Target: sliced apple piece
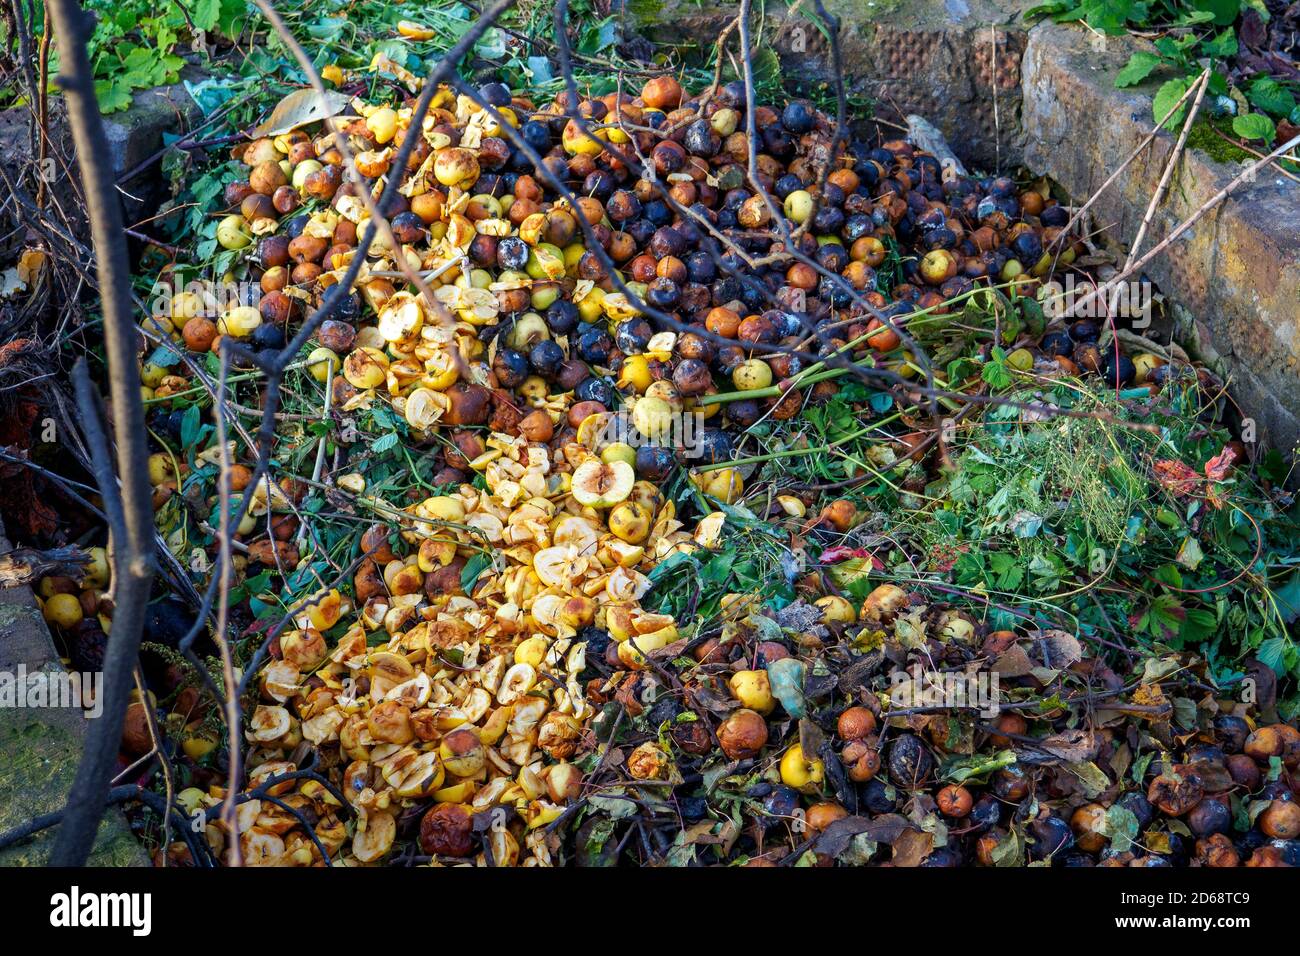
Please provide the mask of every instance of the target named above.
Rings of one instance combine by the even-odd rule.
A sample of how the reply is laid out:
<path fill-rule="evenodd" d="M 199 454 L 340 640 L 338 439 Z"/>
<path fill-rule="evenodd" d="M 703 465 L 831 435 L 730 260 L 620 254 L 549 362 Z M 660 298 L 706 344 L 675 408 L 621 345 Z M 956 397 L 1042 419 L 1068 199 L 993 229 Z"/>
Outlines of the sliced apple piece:
<path fill-rule="evenodd" d="M 635 480 L 635 470 L 624 461 L 604 462 L 598 459 L 591 459 L 578 466 L 572 477 L 571 489 L 574 498 L 582 505 L 598 508 L 608 508 L 627 499 L 631 493 Z"/>

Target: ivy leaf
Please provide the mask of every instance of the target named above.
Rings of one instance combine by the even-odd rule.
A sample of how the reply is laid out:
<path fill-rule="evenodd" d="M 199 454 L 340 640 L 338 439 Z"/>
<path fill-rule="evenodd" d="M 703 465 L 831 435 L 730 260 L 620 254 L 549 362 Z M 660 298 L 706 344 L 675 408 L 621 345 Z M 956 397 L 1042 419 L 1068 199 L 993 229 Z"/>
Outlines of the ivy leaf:
<path fill-rule="evenodd" d="M 1271 143 L 1276 135 L 1276 127 L 1272 120 L 1266 115 L 1259 113 L 1249 113 L 1234 118 L 1232 123 L 1233 131 L 1241 138 L 1247 140 L 1261 140 L 1267 143 Z"/>
<path fill-rule="evenodd" d="M 1152 72 L 1162 64 L 1162 58 L 1153 53 L 1145 51 L 1139 51 L 1132 54 L 1127 64 L 1122 68 L 1115 81 L 1115 87 L 1120 88 L 1134 86 L 1146 79 Z"/>

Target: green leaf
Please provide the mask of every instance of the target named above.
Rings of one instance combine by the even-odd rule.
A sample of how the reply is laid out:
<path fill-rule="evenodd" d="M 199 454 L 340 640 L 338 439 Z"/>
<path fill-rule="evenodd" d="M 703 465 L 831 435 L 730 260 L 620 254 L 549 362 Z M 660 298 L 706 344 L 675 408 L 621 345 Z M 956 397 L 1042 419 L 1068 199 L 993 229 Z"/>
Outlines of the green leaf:
<path fill-rule="evenodd" d="M 1129 20 L 1140 22 L 1146 18 L 1148 5 L 1134 0 L 1084 0 L 1083 6 L 1088 24 L 1097 29 L 1116 36 L 1123 33 Z"/>
<path fill-rule="evenodd" d="M 1163 61 L 1158 55 L 1145 51 L 1139 51 L 1132 54 L 1128 62 L 1116 77 L 1115 86 L 1119 88 L 1134 86 L 1146 79 Z"/>
<path fill-rule="evenodd" d="M 99 80 L 95 84 L 95 90 L 98 103 L 102 113 L 111 113 L 128 109 L 133 101 L 128 85 L 119 81 Z"/>
<path fill-rule="evenodd" d="M 1187 616 L 1186 612 L 1175 598 L 1169 595 L 1161 595 L 1154 599 L 1146 613 L 1139 619 L 1138 626 L 1139 630 L 1176 648 L 1181 647 L 1181 635 L 1183 626 Z"/>
<path fill-rule="evenodd" d="M 1190 80 L 1184 77 L 1170 80 L 1164 83 L 1154 96 L 1152 107 L 1153 118 L 1157 123 L 1169 112 L 1188 89 L 1190 85 Z M 1188 106 L 1184 102 L 1164 124 L 1165 129 L 1174 129 L 1181 125 Z"/>
<path fill-rule="evenodd" d="M 505 34 L 495 28 L 489 28 L 475 46 L 475 53 L 485 59 L 494 60 L 502 59 L 506 55 Z"/>
<path fill-rule="evenodd" d="M 1007 749 L 991 754 L 978 754 L 967 757 L 958 756 L 949 758 L 944 761 L 939 774 L 941 779 L 958 784 L 972 780 L 983 782 L 990 773 L 1016 763 L 1017 757 L 1013 750 Z"/>
<path fill-rule="evenodd" d="M 247 20 L 248 14 L 246 0 L 221 0 L 219 20 L 217 26 L 222 34 L 233 39 L 238 36 L 240 29 L 237 25 L 240 21 Z"/>
<path fill-rule="evenodd" d="M 1254 106 L 1263 111 L 1281 117 L 1288 117 L 1297 106 L 1296 98 L 1291 92 L 1275 80 L 1265 77 L 1252 82 L 1247 92 L 1247 98 Z"/>
<path fill-rule="evenodd" d="M 399 442 L 399 437 L 396 432 L 390 432 L 382 436 L 372 443 L 371 450 L 376 453 L 382 453 L 396 446 Z"/>
<path fill-rule="evenodd" d="M 1197 644 L 1216 634 L 1218 621 L 1214 612 L 1204 608 L 1194 608 L 1186 611 L 1186 617 L 1180 630 L 1180 638 L 1184 643 Z"/>
<path fill-rule="evenodd" d="M 1233 131 L 1241 138 L 1247 140 L 1262 140 L 1267 144 L 1271 144 L 1276 134 L 1276 128 L 1274 123 L 1268 116 L 1258 113 L 1249 113 L 1234 118 L 1232 125 Z"/>
<path fill-rule="evenodd" d="M 533 83 L 541 85 L 550 82 L 553 78 L 550 62 L 545 56 L 529 56 L 527 60 L 527 68 L 530 73 Z"/>
<path fill-rule="evenodd" d="M 1101 829 L 1101 833 L 1111 838 L 1111 849 L 1117 853 L 1124 853 L 1130 849 L 1140 830 L 1139 822 L 1133 812 L 1119 804 L 1115 804 L 1107 810 Z"/>
<path fill-rule="evenodd" d="M 994 389 L 1003 389 L 1011 385 L 1012 379 L 1000 354 L 1001 349 L 994 349 L 996 358 L 986 363 L 981 370 L 981 378 Z"/>
<path fill-rule="evenodd" d="M 1278 607 L 1279 612 L 1286 623 L 1291 624 L 1300 616 L 1300 571 L 1291 576 L 1286 585 L 1274 591 L 1273 595 Z"/>
<path fill-rule="evenodd" d="M 492 555 L 487 553 L 477 553 L 469 558 L 462 571 L 460 580 L 462 589 L 466 594 L 470 594 L 480 574 L 492 564 Z"/>
<path fill-rule="evenodd" d="M 580 52 L 587 54 L 597 54 L 614 46 L 618 41 L 618 25 L 614 17 L 610 17 L 591 24 L 584 29 L 581 35 L 578 46 Z"/>
<path fill-rule="evenodd" d="M 221 11 L 221 0 L 196 0 L 190 11 L 191 18 L 195 26 L 200 30 L 212 30 L 217 26 Z"/>
<path fill-rule="evenodd" d="M 1027 21 L 1049 16 L 1056 17 L 1062 17 L 1072 13 L 1076 15 L 1076 19 L 1082 15 L 1080 6 L 1070 0 L 1052 0 L 1052 1 L 1035 6 L 1025 11 L 1024 17 Z"/>
<path fill-rule="evenodd" d="M 1229 28 L 1213 38 L 1203 41 L 1200 48 L 1202 54 L 1210 57 L 1223 58 L 1235 56 L 1239 47 L 1234 28 Z"/>
<path fill-rule="evenodd" d="M 1241 10 L 1241 0 L 1188 0 L 1189 6 L 1195 10 L 1207 12 L 1212 14 L 1214 23 L 1219 26 L 1227 26 L 1235 22 Z"/>
<path fill-rule="evenodd" d="M 1260 662 L 1267 666 L 1280 676 L 1286 674 L 1287 668 L 1284 663 L 1289 642 L 1285 637 L 1274 637 L 1264 642 L 1256 652 L 1256 656 Z"/>
<path fill-rule="evenodd" d="M 185 412 L 182 418 L 181 435 L 181 442 L 183 447 L 192 447 L 198 437 L 200 429 L 200 411 L 198 405 L 191 405 Z"/>

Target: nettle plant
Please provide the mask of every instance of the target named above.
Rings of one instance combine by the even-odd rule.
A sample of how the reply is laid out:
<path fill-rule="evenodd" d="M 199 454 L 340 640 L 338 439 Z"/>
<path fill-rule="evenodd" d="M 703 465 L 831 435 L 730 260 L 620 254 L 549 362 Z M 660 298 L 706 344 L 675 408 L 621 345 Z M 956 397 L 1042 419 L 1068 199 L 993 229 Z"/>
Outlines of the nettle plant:
<path fill-rule="evenodd" d="M 1214 68 L 1207 85 L 1205 108 L 1211 120 L 1219 120 L 1241 139 L 1271 145 L 1276 138 L 1278 121 L 1300 124 L 1296 87 L 1262 73 L 1251 75 L 1230 68 L 1241 47 L 1239 33 L 1250 10 L 1266 25 L 1272 17 L 1264 0 L 1054 0 L 1027 11 L 1026 18 L 1049 17 L 1057 22 L 1083 21 L 1100 36 L 1158 32 L 1152 49 L 1134 52 L 1115 80 L 1117 88 L 1134 86 L 1154 76 L 1173 74 L 1161 84 L 1153 100 L 1153 119 L 1164 118 L 1208 66 Z M 1166 128 L 1180 127 L 1189 108 L 1186 102 L 1165 121 Z"/>

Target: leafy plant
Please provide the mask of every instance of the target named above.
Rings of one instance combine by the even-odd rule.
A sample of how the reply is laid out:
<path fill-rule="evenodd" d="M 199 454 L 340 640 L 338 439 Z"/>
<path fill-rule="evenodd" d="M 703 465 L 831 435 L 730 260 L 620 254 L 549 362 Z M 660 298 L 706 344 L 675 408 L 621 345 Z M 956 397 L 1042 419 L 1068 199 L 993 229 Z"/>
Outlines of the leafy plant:
<path fill-rule="evenodd" d="M 109 113 L 129 109 L 135 91 L 177 82 L 185 60 L 182 55 L 186 50 L 206 56 L 207 43 L 217 36 L 232 39 L 238 36 L 246 17 L 245 0 L 196 0 L 192 4 L 177 2 L 161 5 L 134 0 L 119 3 L 106 0 L 92 0 L 86 5 L 99 16 L 89 47 L 96 78 L 96 92 L 102 112 Z"/>
<path fill-rule="evenodd" d="M 1153 50 L 1136 50 L 1116 77 L 1115 85 L 1120 88 L 1133 87 L 1159 74 L 1174 74 L 1158 88 L 1153 101 L 1153 119 L 1160 121 L 1199 76 L 1207 62 L 1214 68 L 1206 90 L 1211 102 L 1207 111 L 1213 116 L 1231 117 L 1224 125 L 1242 139 L 1271 145 L 1276 137 L 1278 120 L 1300 123 L 1296 89 L 1270 77 L 1255 77 L 1243 86 L 1234 80 L 1230 62 L 1239 52 L 1238 28 L 1245 11 L 1254 10 L 1266 23 L 1270 15 L 1262 0 L 1055 0 L 1028 10 L 1026 18 L 1049 17 L 1058 22 L 1081 21 L 1102 34 L 1121 35 L 1129 31 L 1162 32 L 1152 43 Z M 1185 104 L 1164 122 L 1168 129 L 1182 125 L 1189 105 Z"/>

